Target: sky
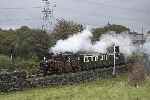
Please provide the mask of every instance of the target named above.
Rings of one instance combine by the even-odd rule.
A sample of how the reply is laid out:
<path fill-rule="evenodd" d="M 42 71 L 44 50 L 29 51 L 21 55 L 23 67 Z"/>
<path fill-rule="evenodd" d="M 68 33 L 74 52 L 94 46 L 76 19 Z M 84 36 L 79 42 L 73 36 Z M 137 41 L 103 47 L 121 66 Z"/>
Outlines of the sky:
<path fill-rule="evenodd" d="M 150 30 L 150 19 L 149 21 L 150 15 L 150 0 L 51 0 L 52 2 L 56 2 L 56 8 L 54 8 L 54 14 L 55 18 L 63 18 L 67 20 L 72 20 L 82 24 L 87 25 L 94 27 L 102 26 L 107 25 L 108 21 L 113 24 L 117 24 L 124 25 L 135 31 L 141 32 L 141 27 L 143 26 L 144 27 L 144 31 Z M 31 27 L 37 28 L 41 28 L 42 24 L 42 15 L 41 11 L 42 9 L 42 5 L 41 0 L 0 0 L 0 27 L 3 28 L 14 28 L 19 27 L 23 25 L 27 25 Z M 11 8 L 22 8 L 20 9 L 9 9 Z"/>

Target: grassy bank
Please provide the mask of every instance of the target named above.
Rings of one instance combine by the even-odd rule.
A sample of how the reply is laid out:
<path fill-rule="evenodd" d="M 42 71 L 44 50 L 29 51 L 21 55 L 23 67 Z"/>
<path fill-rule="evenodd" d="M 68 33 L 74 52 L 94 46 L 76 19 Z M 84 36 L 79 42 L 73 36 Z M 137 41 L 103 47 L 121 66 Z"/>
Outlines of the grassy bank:
<path fill-rule="evenodd" d="M 25 91 L 6 94 L 0 94 L 0 100 L 150 100 L 150 80 L 148 80 L 145 82 L 144 82 L 143 86 L 139 87 L 138 89 L 133 87 L 130 87 L 127 83 L 127 77 L 126 75 L 122 75 L 122 76 L 112 79 L 108 80 L 97 81 L 84 84 L 77 85 L 71 86 L 67 86 L 51 88 L 52 87 L 46 88 L 42 88 L 26 90 Z"/>

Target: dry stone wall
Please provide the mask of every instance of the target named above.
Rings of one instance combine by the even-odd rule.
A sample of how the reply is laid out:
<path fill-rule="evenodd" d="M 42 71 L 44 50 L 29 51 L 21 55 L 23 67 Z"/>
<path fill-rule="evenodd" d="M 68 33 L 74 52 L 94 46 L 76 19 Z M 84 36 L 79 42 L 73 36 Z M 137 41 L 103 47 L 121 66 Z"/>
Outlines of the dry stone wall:
<path fill-rule="evenodd" d="M 36 76 L 31 78 L 27 78 L 27 74 L 24 72 L 16 72 L 10 73 L 4 72 L 6 73 L 0 73 L 0 91 L 5 92 L 17 90 L 22 90 L 26 88 L 43 87 L 49 86 L 66 85 L 70 85 L 85 82 L 97 80 L 113 78 L 112 73 L 113 68 L 111 66 L 110 68 L 100 69 L 93 70 L 89 71 L 85 71 L 76 73 L 71 73 L 59 75 L 52 75 L 44 77 L 40 77 Z M 128 71 L 126 65 L 122 65 L 124 66 L 117 67 L 116 70 L 117 74 L 123 73 Z"/>

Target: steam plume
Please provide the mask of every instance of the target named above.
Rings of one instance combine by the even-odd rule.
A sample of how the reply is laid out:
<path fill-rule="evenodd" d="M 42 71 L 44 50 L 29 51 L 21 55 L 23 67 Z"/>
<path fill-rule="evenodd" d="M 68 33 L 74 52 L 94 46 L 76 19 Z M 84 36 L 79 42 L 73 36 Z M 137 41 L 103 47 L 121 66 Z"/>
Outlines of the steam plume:
<path fill-rule="evenodd" d="M 100 40 L 95 43 L 95 45 L 93 45 L 94 51 L 99 52 L 105 53 L 107 48 L 111 46 L 115 43 L 115 45 L 119 46 L 120 48 L 120 52 L 128 56 L 129 55 L 130 55 L 136 50 L 132 43 L 132 41 L 128 33 L 126 33 L 116 34 L 115 32 L 111 32 L 106 34 L 105 34 L 101 36 Z"/>
<path fill-rule="evenodd" d="M 55 46 L 50 49 L 50 52 L 57 53 L 71 52 L 76 53 L 80 51 L 93 52 L 106 53 L 107 51 L 106 49 L 111 46 L 115 43 L 116 45 L 120 46 L 120 52 L 125 53 L 123 54 L 128 55 L 132 54 L 132 53 L 135 49 L 133 45 L 129 35 L 126 33 L 117 34 L 113 32 L 107 33 L 101 36 L 101 37 L 98 42 L 92 43 L 91 39 L 93 36 L 91 32 L 87 29 L 82 32 L 69 37 L 68 39 L 64 40 L 59 40 L 56 44 Z"/>
<path fill-rule="evenodd" d="M 91 44 L 91 40 L 92 36 L 93 36 L 91 32 L 87 30 L 85 30 L 82 32 L 69 37 L 68 39 L 64 40 L 58 40 L 55 46 L 50 49 L 50 51 L 52 51 L 54 53 L 59 53 L 70 52 L 77 53 L 79 51 L 88 51 L 90 50 L 92 46 Z"/>

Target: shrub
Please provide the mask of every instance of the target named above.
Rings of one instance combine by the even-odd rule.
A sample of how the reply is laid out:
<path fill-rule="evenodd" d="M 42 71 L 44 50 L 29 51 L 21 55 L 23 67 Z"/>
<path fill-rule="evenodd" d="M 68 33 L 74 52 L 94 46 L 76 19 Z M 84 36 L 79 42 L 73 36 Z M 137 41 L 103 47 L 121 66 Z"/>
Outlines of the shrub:
<path fill-rule="evenodd" d="M 9 57 L 4 55 L 0 55 L 0 70 L 5 69 L 13 70 L 14 68 L 12 62 Z"/>
<path fill-rule="evenodd" d="M 39 63 L 40 62 L 36 59 L 29 59 L 25 60 L 23 59 L 17 58 L 15 62 L 15 66 L 17 70 L 22 71 L 22 70 L 28 72 L 29 74 L 36 73 L 37 72 L 39 68 L 38 69 Z"/>
<path fill-rule="evenodd" d="M 8 71 L 12 71 L 16 70 L 21 71 L 25 71 L 31 74 L 32 73 L 36 73 L 38 70 L 39 60 L 36 58 L 28 59 L 24 60 L 26 59 L 17 58 L 12 62 L 8 56 L 4 55 L 0 55 L 0 70 L 4 70 L 4 69 Z"/>

